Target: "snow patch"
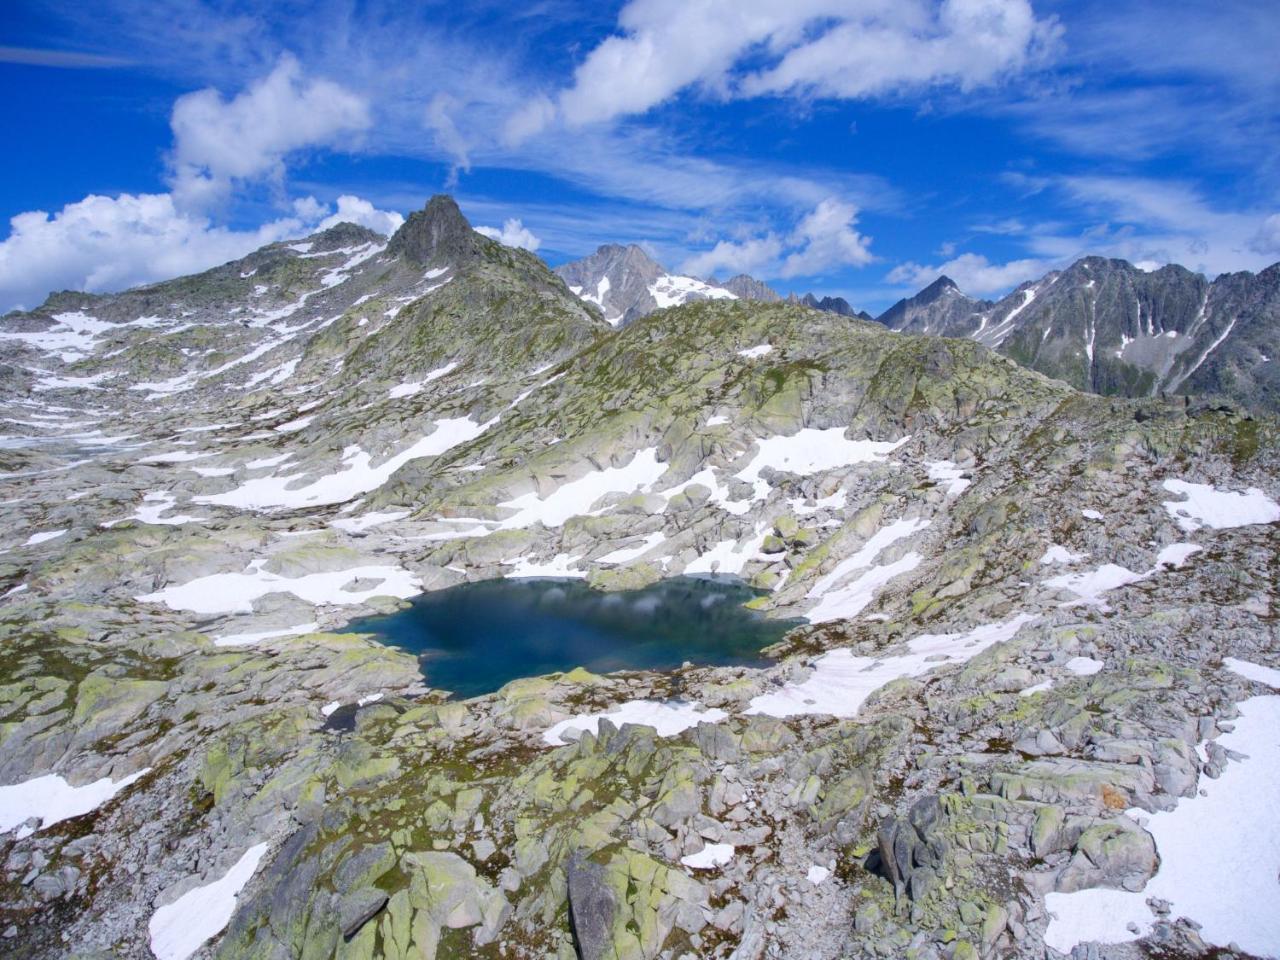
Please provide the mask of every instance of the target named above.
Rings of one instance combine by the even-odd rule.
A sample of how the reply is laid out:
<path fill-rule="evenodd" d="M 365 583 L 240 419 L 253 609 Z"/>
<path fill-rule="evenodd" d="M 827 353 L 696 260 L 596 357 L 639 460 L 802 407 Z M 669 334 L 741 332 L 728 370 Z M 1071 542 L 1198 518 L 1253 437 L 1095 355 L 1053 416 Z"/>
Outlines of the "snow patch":
<path fill-rule="evenodd" d="M 1207 484 L 1198 484 L 1176 479 L 1166 479 L 1162 484 L 1164 491 L 1185 496 L 1183 501 L 1163 501 L 1164 508 L 1185 532 L 1192 532 L 1206 525 L 1216 530 L 1256 524 L 1265 524 L 1280 521 L 1280 506 L 1257 488 L 1249 488 L 1243 492 L 1224 491 Z"/>
<path fill-rule="evenodd" d="M 300 508 L 341 503 L 382 486 L 402 466 L 415 459 L 439 455 L 484 433 L 492 423 L 478 424 L 466 417 L 436 421 L 435 431 L 379 464 L 374 465 L 370 454 L 356 445 L 348 446 L 343 453 L 343 469 L 300 486 L 294 486 L 305 478 L 304 474 L 256 478 L 228 492 L 194 498 L 195 502 L 254 510 L 269 510 L 279 508 Z M 269 465 L 270 461 L 258 461 L 257 466 Z"/>
<path fill-rule="evenodd" d="M 946 495 L 953 497 L 960 495 L 972 484 L 972 480 L 965 478 L 962 469 L 949 460 L 940 461 L 927 463 L 927 474 L 929 478 L 937 483 L 946 485 Z"/>
<path fill-rule="evenodd" d="M 390 596 L 406 599 L 422 591 L 419 579 L 399 566 L 367 565 L 341 571 L 314 573 L 295 578 L 285 578 L 262 569 L 265 560 L 256 560 L 244 572 L 213 574 L 134 598 L 140 602 L 162 603 L 174 610 L 185 610 L 201 614 L 252 613 L 254 601 L 270 593 L 289 593 L 313 605 L 362 603 L 377 596 Z M 350 591 L 347 586 L 359 580 L 376 581 L 372 587 Z"/>
<path fill-rule="evenodd" d="M 214 638 L 215 647 L 234 647 L 251 645 L 263 640 L 302 635 L 317 632 L 321 629 L 319 624 L 314 621 L 290 627 L 253 633 L 229 634 Z"/>
<path fill-rule="evenodd" d="M 151 949 L 157 960 L 185 960 L 197 951 L 203 944 L 223 930 L 229 922 L 236 906 L 238 895 L 254 874 L 268 849 L 268 844 L 260 843 L 249 848 L 224 876 L 210 883 L 190 890 L 174 902 L 161 907 L 153 914 L 148 926 Z"/>
<path fill-rule="evenodd" d="M 62 821 L 91 813 L 150 771 L 147 767 L 116 781 L 106 777 L 79 787 L 71 786 L 62 776 L 50 774 L 34 778 L 21 783 L 0 787 L 0 833 L 9 832 L 32 818 L 39 818 L 41 830 Z"/>
<path fill-rule="evenodd" d="M 725 843 L 706 843 L 698 852 L 682 857 L 680 862 L 684 865 L 693 869 L 714 869 L 730 862 L 734 857 L 735 849 L 733 845 Z"/>
<path fill-rule="evenodd" d="M 581 714 L 559 722 L 543 733 L 543 741 L 549 745 L 560 746 L 577 736 L 566 738 L 564 734 L 576 731 L 578 735 L 588 731 L 596 734 L 600 719 L 606 719 L 618 727 L 628 723 L 653 727 L 661 737 L 674 736 L 702 722 L 716 723 L 729 716 L 722 710 L 714 708 L 703 710 L 698 702 L 633 700 L 625 702 L 609 711 L 592 714 Z"/>
<path fill-rule="evenodd" d="M 562 526 L 571 516 L 594 515 L 590 508 L 606 494 L 630 494 L 650 488 L 667 471 L 667 464 L 657 461 L 657 448 L 647 448 L 637 452 L 627 465 L 594 471 L 578 479 L 564 483 L 542 500 L 535 491 L 498 504 L 516 513 L 501 522 L 501 529 L 515 529 L 527 527 L 539 522 L 549 528 Z"/>
<path fill-rule="evenodd" d="M 853 717 L 871 694 L 894 680 L 921 675 L 942 664 L 963 663 L 997 643 L 1011 639 L 1022 626 L 1037 619 L 1034 615 L 1020 614 L 1005 622 L 979 626 L 962 633 L 917 636 L 908 643 L 909 653 L 876 658 L 854 655 L 848 648 L 832 651 L 815 660 L 811 675 L 804 681 L 785 684 L 780 690 L 752 698 L 748 713 L 784 718 L 789 716 L 820 714 L 844 718 Z"/>

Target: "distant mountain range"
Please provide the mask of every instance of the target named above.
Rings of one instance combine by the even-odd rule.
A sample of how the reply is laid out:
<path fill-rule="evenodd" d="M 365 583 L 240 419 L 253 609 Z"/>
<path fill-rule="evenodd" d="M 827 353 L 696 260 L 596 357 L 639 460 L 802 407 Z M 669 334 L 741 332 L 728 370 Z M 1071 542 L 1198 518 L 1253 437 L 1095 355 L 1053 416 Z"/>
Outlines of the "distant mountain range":
<path fill-rule="evenodd" d="M 1106 395 L 1145 396 L 1161 393 L 1220 394 L 1254 409 L 1280 409 L 1280 263 L 1255 274 L 1244 272 L 1222 275 L 1211 281 L 1176 264 L 1147 272 L 1123 260 L 1089 257 L 1023 285 L 996 303 L 966 296 L 950 279 L 943 276 L 915 296 L 899 301 L 877 319 L 895 331 L 974 339 L 1032 369 L 1086 390 Z"/>
<path fill-rule="evenodd" d="M 554 272 L 564 280 L 574 294 L 600 308 L 605 319 L 611 326 L 622 327 L 658 309 L 706 299 L 738 299 L 777 303 L 785 298 L 764 283 L 743 273 L 723 282 L 715 278 L 703 279 L 671 273 L 637 245 L 606 244 L 588 257 L 553 268 Z M 824 297 L 820 300 L 810 293 L 799 299 L 793 293 L 786 301 L 844 315 L 870 319 L 870 315 L 853 310 L 843 298 Z"/>
<path fill-rule="evenodd" d="M 1220 394 L 1252 409 L 1280 410 L 1280 263 L 1258 273 L 1225 274 L 1212 281 L 1175 264 L 1147 272 L 1123 260 L 1089 257 L 1022 286 L 997 302 L 971 298 L 944 276 L 874 318 L 838 297 L 788 296 L 785 301 L 880 324 L 899 332 L 974 339 L 1030 368 L 1084 390 L 1106 395 L 1147 396 L 1161 393 Z M 701 299 L 730 298 L 773 302 L 785 299 L 763 282 L 743 274 L 726 281 L 672 275 L 637 246 L 606 245 L 591 256 L 554 269 L 576 295 L 600 308 L 609 324 L 623 326 L 658 309 Z"/>

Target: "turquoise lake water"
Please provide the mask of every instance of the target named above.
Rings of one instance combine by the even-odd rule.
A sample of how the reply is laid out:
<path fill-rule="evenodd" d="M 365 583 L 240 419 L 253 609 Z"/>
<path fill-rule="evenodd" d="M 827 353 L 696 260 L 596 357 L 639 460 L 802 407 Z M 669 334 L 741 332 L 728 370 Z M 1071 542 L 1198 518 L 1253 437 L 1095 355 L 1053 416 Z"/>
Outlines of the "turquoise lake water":
<path fill-rule="evenodd" d="M 701 665 L 759 664 L 767 661 L 759 653 L 803 620 L 771 620 L 741 606 L 760 593 L 738 582 L 684 577 L 665 580 L 639 590 L 603 593 L 574 580 L 508 579 L 470 583 L 422 595 L 402 612 L 355 621 L 346 632 L 373 633 L 382 641 L 418 655 L 428 685 L 468 698 L 493 691 L 513 679 L 584 667 L 595 673 L 632 669 L 672 670 L 686 661 Z"/>

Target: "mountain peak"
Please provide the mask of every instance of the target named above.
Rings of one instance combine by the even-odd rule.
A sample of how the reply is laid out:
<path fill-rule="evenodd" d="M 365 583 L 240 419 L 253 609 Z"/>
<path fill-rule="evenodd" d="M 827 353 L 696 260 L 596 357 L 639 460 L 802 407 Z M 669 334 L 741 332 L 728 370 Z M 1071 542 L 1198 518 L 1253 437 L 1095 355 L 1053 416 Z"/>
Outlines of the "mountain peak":
<path fill-rule="evenodd" d="M 940 275 L 939 277 L 916 295 L 913 299 L 918 300 L 932 299 L 945 294 L 950 291 L 961 292 L 957 284 L 950 278 L 945 275 Z"/>
<path fill-rule="evenodd" d="M 395 256 L 401 256 L 424 266 L 435 264 L 452 264 L 469 259 L 476 254 L 481 238 L 476 234 L 452 197 L 439 193 L 430 199 L 423 210 L 412 213 L 392 237 L 388 246 L 388 254 Z"/>

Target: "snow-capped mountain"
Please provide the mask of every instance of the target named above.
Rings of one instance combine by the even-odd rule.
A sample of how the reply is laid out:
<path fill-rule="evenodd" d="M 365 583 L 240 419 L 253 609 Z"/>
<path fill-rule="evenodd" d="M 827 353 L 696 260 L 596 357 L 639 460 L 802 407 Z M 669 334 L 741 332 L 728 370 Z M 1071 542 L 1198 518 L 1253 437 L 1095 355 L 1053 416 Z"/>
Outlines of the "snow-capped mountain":
<path fill-rule="evenodd" d="M 670 273 L 638 246 L 602 245 L 594 255 L 556 267 L 554 272 L 564 280 L 574 294 L 600 308 L 606 321 L 614 327 L 624 326 L 656 310 L 702 299 L 737 299 L 738 295 L 725 288 L 696 278 Z"/>
<path fill-rule="evenodd" d="M 1096 393 L 1143 396 L 1160 393 L 1223 394 L 1255 410 L 1280 408 L 1280 369 L 1275 360 L 1280 351 L 1280 263 L 1257 274 L 1245 272 L 1220 276 L 1213 281 L 1173 264 L 1150 272 L 1122 260 L 1089 257 L 1022 286 L 997 302 L 973 299 L 963 294 L 949 278 L 941 277 L 917 295 L 900 301 L 877 319 L 896 331 L 975 339 L 1033 369 Z"/>

